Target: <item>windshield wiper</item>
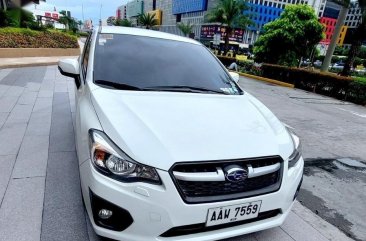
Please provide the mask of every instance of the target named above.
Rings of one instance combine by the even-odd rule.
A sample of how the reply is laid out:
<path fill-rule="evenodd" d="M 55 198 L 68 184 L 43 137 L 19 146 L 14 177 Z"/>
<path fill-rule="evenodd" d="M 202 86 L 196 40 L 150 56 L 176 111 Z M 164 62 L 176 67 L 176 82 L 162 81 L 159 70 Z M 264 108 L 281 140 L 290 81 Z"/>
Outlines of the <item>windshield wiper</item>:
<path fill-rule="evenodd" d="M 152 86 L 154 87 L 150 87 L 143 89 L 145 90 L 149 90 L 168 91 L 176 91 L 183 92 L 202 93 L 208 93 L 206 92 L 222 94 L 228 95 L 229 93 L 222 91 L 209 89 L 201 87 L 185 86 Z"/>
<path fill-rule="evenodd" d="M 95 80 L 94 83 L 108 87 L 111 87 L 115 89 L 124 90 L 139 90 L 141 91 L 145 89 L 135 86 L 121 83 L 111 82 L 113 81 L 101 80 Z"/>

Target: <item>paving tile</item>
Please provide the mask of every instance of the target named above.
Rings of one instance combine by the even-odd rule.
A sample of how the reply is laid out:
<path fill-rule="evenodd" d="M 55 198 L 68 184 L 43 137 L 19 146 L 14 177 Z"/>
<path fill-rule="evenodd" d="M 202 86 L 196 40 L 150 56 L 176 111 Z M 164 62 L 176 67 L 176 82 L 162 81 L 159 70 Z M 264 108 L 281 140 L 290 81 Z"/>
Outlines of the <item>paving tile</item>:
<path fill-rule="evenodd" d="M 79 206 L 73 206 L 60 208 L 44 209 L 42 226 L 41 241 L 63 241 L 67 240 L 78 241 L 88 241 L 88 236 L 84 214 L 84 210 L 81 205 Z"/>
<path fill-rule="evenodd" d="M 4 85 L 0 84 L 0 97 L 2 97 L 7 91 L 10 87 L 9 85 Z"/>
<path fill-rule="evenodd" d="M 1 97 L 0 98 L 0 112 L 11 112 L 12 108 L 13 109 L 17 102 L 19 97 L 13 96 L 3 96 Z"/>
<path fill-rule="evenodd" d="M 40 239 L 41 228 L 44 191 L 44 184 L 45 180 L 44 177 L 36 177 L 38 178 L 15 179 L 11 179 L 2 204 L 0 208 L 0 241 L 36 241 Z"/>
<path fill-rule="evenodd" d="M 6 120 L 9 114 L 8 112 L 0 112 L 0 129 L 2 127 Z"/>
<path fill-rule="evenodd" d="M 17 154 L 26 130 L 27 124 L 23 123 L 5 123 L 0 131 L 0 151 L 1 155 L 8 155 Z"/>
<path fill-rule="evenodd" d="M 56 82 L 55 85 L 54 92 L 68 92 L 67 83 L 65 82 Z"/>
<path fill-rule="evenodd" d="M 49 152 L 70 151 L 75 151 L 75 144 L 73 128 L 72 119 L 69 102 L 68 95 L 67 93 L 55 93 L 54 96 L 52 108 L 52 118 L 50 134 L 50 145 Z"/>
<path fill-rule="evenodd" d="M 47 136 L 25 136 L 23 140 L 17 157 L 12 176 L 12 178 L 21 178 L 42 176 L 46 176 L 46 172 L 48 155 L 49 137 Z"/>
<path fill-rule="evenodd" d="M 41 83 L 28 82 L 25 87 L 25 91 L 39 91 L 40 87 L 41 87 Z"/>
<path fill-rule="evenodd" d="M 25 135 L 27 136 L 31 136 L 44 135 L 49 136 L 50 132 L 51 118 L 51 112 L 33 112 L 31 115 L 27 128 Z"/>
<path fill-rule="evenodd" d="M 11 72 L 14 70 L 12 69 L 0 69 L 0 82 Z"/>
<path fill-rule="evenodd" d="M 49 90 L 53 92 L 54 91 L 54 87 L 55 85 L 53 81 L 45 81 L 45 79 L 41 86 L 40 91 L 45 90 Z"/>
<path fill-rule="evenodd" d="M 40 90 L 38 93 L 38 98 L 45 98 L 49 97 L 47 98 L 52 98 L 53 96 L 53 91 L 51 90 Z"/>
<path fill-rule="evenodd" d="M 18 68 L 14 71 L 10 72 L 7 76 L 5 76 L 1 82 L 2 84 L 11 85 L 22 87 L 24 87 L 30 82 L 39 83 L 42 81 L 46 71 L 46 67 L 42 66 L 38 67 L 30 67 Z"/>
<path fill-rule="evenodd" d="M 10 113 L 6 121 L 6 123 L 28 123 L 29 120 L 32 112 L 33 106 L 34 105 L 21 105 L 17 104 Z"/>
<path fill-rule="evenodd" d="M 49 153 L 47 168 L 47 174 L 44 207 L 51 210 L 55 208 L 66 208 L 72 206 L 82 206 L 82 202 L 80 186 L 80 182 L 78 164 L 76 152 L 56 152 L 54 153 Z"/>
<path fill-rule="evenodd" d="M 34 106 L 33 111 L 34 112 L 51 112 L 52 110 L 52 98 L 37 98 L 37 99 Z"/>
<path fill-rule="evenodd" d="M 315 229 L 303 220 L 298 216 L 292 212 L 291 211 L 281 228 L 295 240 L 298 241 L 326 241 L 329 239 L 327 239 L 323 236 Z"/>
<path fill-rule="evenodd" d="M 0 207 L 4 196 L 6 189 L 8 185 L 9 181 L 12 171 L 15 162 L 16 156 L 17 155 L 9 155 L 7 156 L 0 156 Z"/>
<path fill-rule="evenodd" d="M 273 228 L 271 229 L 270 229 L 255 233 L 254 235 L 258 241 L 293 241 L 293 239 L 285 232 L 280 228 Z"/>
<path fill-rule="evenodd" d="M 21 96 L 22 92 L 23 94 L 24 88 L 24 87 L 15 86 L 11 86 L 6 92 L 5 94 L 4 92 L 4 96 L 12 96 L 17 97 Z"/>
<path fill-rule="evenodd" d="M 24 92 L 20 97 L 18 100 L 17 104 L 28 105 L 34 105 L 35 102 L 38 94 L 38 92 L 34 91 L 30 91 L 32 92 Z"/>
<path fill-rule="evenodd" d="M 225 239 L 223 240 L 219 240 L 222 241 L 258 241 L 255 237 L 255 235 L 253 234 L 246 234 L 248 235 L 244 235 L 236 237 Z"/>

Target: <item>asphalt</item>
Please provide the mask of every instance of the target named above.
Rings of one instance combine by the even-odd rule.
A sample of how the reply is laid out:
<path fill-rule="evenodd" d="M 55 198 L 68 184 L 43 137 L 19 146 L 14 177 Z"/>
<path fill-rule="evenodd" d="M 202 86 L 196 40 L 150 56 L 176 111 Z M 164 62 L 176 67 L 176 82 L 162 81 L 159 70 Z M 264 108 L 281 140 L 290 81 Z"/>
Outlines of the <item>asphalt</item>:
<path fill-rule="evenodd" d="M 71 79 L 60 75 L 56 66 L 0 69 L 0 241 L 29 241 L 100 240 L 93 231 L 83 207 L 80 193 L 78 168 L 74 140 L 73 119 L 75 107 L 74 84 Z M 332 160 L 341 157 L 352 157 L 352 160 L 361 160 L 365 149 L 361 147 L 366 131 L 361 127 L 365 124 L 364 107 L 340 103 L 334 100 L 296 90 L 266 84 L 241 77 L 240 84 L 270 107 L 283 121 L 295 127 L 304 140 L 304 157 L 319 160 L 328 158 Z M 302 240 L 349 240 L 346 235 L 311 211 L 317 205 L 322 205 L 328 209 L 317 213 L 327 219 L 326 214 L 330 212 L 337 213 L 343 218 L 340 227 L 342 228 L 343 220 L 347 221 L 348 232 L 355 236 L 360 234 L 357 229 L 362 232 L 362 215 L 365 209 L 356 198 L 363 198 L 362 189 L 365 185 L 355 186 L 354 180 L 349 181 L 350 185 L 340 182 L 337 176 L 332 176 L 341 187 L 336 187 L 338 198 L 349 204 L 346 210 L 342 205 L 333 201 L 332 194 L 324 194 L 320 188 L 327 188 L 327 178 L 319 175 L 334 175 L 321 168 L 315 160 L 305 177 L 302 195 L 307 198 L 303 202 L 304 206 L 297 202 L 285 223 L 280 227 L 235 238 L 227 239 L 236 241 L 243 240 Z M 354 178 L 348 169 L 342 170 Z M 352 190 L 347 196 L 343 189 Z M 358 191 L 358 196 L 349 197 Z M 342 160 L 349 164 L 355 162 Z M 352 213 L 352 219 L 346 212 Z"/>
<path fill-rule="evenodd" d="M 286 88 L 242 78 L 240 82 L 241 86 L 260 100 L 275 113 L 280 120 L 295 128 L 297 134 L 302 138 L 303 155 L 305 159 L 305 174 L 302 188 L 298 200 L 315 213 L 336 226 L 349 236 L 357 240 L 366 240 L 366 175 L 366 107 L 360 106 L 296 89 Z"/>

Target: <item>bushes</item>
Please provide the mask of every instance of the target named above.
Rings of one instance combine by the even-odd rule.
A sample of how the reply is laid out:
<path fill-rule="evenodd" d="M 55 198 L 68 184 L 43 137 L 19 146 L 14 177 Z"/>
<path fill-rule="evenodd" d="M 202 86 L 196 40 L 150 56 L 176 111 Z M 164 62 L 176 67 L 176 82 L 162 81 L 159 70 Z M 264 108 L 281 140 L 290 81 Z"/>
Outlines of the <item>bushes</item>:
<path fill-rule="evenodd" d="M 71 35 L 54 30 L 38 31 L 22 28 L 0 28 L 0 48 L 78 48 L 79 46 L 76 37 Z"/>
<path fill-rule="evenodd" d="M 358 80 L 354 80 L 349 77 L 338 76 L 330 73 L 323 73 L 296 68 L 291 68 L 283 66 L 267 64 L 262 64 L 262 76 L 282 81 L 288 83 L 294 84 L 296 88 L 299 88 L 335 98 L 345 100 L 364 105 L 366 104 L 366 81 Z"/>

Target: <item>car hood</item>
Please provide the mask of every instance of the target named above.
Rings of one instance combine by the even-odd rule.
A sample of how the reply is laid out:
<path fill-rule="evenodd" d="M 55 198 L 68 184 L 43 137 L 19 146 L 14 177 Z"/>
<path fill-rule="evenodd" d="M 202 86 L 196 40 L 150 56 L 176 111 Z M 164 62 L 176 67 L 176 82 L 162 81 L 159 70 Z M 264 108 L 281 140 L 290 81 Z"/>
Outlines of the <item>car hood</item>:
<path fill-rule="evenodd" d="M 284 126 L 265 106 L 252 96 L 247 93 L 243 95 L 225 95 L 167 92 L 154 92 L 126 91 L 98 88 L 91 93 L 91 99 L 104 132 L 128 155 L 138 162 L 164 170 L 168 170 L 175 162 L 205 161 L 234 159 L 278 155 L 285 159 L 292 153 L 292 142 L 288 133 Z"/>

